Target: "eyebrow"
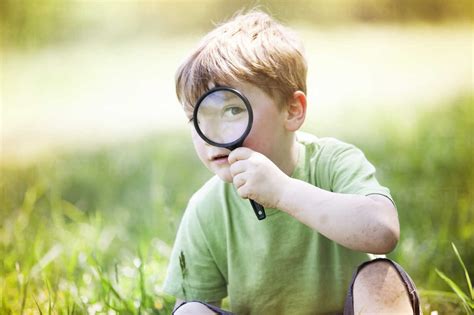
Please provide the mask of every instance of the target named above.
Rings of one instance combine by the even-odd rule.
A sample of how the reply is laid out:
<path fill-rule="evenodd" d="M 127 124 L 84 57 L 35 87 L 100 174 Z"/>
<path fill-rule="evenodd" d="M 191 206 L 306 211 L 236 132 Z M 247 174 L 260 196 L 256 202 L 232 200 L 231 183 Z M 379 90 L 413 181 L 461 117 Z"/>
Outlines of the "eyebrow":
<path fill-rule="evenodd" d="M 215 97 L 212 97 L 212 95 L 209 95 L 211 104 L 222 105 L 226 105 L 228 102 L 236 100 L 244 104 L 244 101 L 237 95 L 233 93 L 222 93 L 220 94 L 216 94 Z"/>
<path fill-rule="evenodd" d="M 243 103 L 243 102 L 240 97 L 239 97 L 233 93 L 231 93 L 233 95 L 230 95 L 230 93 L 224 93 L 225 94 L 216 95 L 216 99 L 223 102 L 228 102 L 233 100 L 237 100 Z"/>
<path fill-rule="evenodd" d="M 239 99 L 240 101 L 240 96 L 239 98 L 236 94 L 232 93 L 225 93 L 225 94 L 224 100 L 228 100 Z"/>

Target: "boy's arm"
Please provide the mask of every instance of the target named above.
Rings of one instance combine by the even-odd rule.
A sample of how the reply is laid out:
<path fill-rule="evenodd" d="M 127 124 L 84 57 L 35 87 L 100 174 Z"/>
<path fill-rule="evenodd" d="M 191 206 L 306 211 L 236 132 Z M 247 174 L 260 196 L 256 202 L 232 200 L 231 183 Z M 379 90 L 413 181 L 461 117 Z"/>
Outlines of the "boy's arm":
<path fill-rule="evenodd" d="M 387 253 L 394 249 L 399 239 L 399 224 L 397 210 L 388 198 L 380 195 L 372 195 L 368 196 L 352 194 L 337 193 L 324 190 L 303 181 L 292 178 L 283 172 L 271 161 L 263 155 L 247 148 L 238 148 L 229 155 L 231 166 L 230 170 L 233 177 L 233 182 L 240 196 L 252 199 L 269 208 L 277 208 L 291 215 L 301 222 L 316 230 L 328 238 L 348 248 L 359 251 L 378 254 Z"/>
<path fill-rule="evenodd" d="M 303 181 L 287 177 L 287 181 L 282 183 L 283 190 L 278 202 L 278 208 L 286 212 L 305 224 L 318 231 L 325 236 L 344 246 L 354 250 L 378 254 L 388 253 L 394 249 L 399 239 L 399 224 L 397 210 L 387 197 L 380 195 L 371 195 L 367 196 L 351 194 L 344 194 L 331 192 L 321 189 Z"/>

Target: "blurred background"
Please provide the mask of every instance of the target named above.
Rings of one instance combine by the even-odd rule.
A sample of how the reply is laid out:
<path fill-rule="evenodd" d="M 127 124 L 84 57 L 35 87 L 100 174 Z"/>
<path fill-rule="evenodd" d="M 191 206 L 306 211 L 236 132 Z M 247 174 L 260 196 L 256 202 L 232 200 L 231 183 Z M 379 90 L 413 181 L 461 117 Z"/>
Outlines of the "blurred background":
<path fill-rule="evenodd" d="M 1 111 L 0 212 L 0 313 L 89 313 L 168 314 L 174 300 L 160 291 L 169 255 L 180 218 L 189 198 L 211 175 L 197 160 L 189 138 L 189 126 L 175 97 L 174 73 L 179 64 L 204 34 L 239 10 L 257 7 L 296 30 L 305 44 L 308 60 L 308 117 L 303 129 L 321 136 L 332 136 L 358 145 L 377 168 L 379 181 L 390 188 L 398 206 L 402 232 L 400 244 L 390 255 L 408 271 L 421 291 L 424 313 L 457 314 L 472 313 L 474 298 L 468 276 L 474 276 L 474 201 L 473 10 L 471 1 L 409 0 L 297 0 L 291 1 L 183 0 L 129 1 L 107 0 L 71 1 L 49 0 L 2 0 L 0 4 Z"/>

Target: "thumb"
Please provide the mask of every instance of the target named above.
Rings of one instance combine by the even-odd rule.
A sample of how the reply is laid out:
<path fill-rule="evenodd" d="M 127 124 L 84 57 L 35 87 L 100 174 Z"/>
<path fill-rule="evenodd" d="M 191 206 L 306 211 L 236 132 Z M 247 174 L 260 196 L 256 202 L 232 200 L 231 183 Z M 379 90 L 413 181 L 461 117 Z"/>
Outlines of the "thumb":
<path fill-rule="evenodd" d="M 228 159 L 229 163 L 232 164 L 239 160 L 243 160 L 247 159 L 251 156 L 254 151 L 248 148 L 244 147 L 240 147 L 235 149 L 229 154 Z"/>

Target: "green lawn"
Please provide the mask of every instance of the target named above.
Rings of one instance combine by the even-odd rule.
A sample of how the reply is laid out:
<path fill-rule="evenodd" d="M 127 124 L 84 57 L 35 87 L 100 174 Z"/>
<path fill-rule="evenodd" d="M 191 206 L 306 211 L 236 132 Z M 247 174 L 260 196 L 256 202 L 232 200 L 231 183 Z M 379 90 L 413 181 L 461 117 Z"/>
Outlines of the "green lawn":
<path fill-rule="evenodd" d="M 173 299 L 162 294 L 161 289 L 174 236 L 181 215 L 190 196 L 210 175 L 196 158 L 188 135 L 184 133 L 176 135 L 160 134 L 132 143 L 124 143 L 85 152 L 66 152 L 26 165 L 18 165 L 5 161 L 0 167 L 0 216 L 0 314 L 54 313 L 65 314 L 95 313 L 169 314 Z M 474 109 L 472 96 L 460 97 L 422 116 L 411 132 L 399 132 L 394 122 L 375 129 L 372 137 L 357 138 L 358 132 L 343 139 L 359 146 L 377 167 L 379 180 L 390 188 L 397 203 L 402 229 L 402 237 L 397 249 L 389 255 L 406 268 L 422 292 L 424 311 L 437 310 L 442 314 L 461 314 L 466 311 L 457 297 L 435 272 L 435 267 L 453 279 L 463 291 L 468 292 L 463 272 L 451 247 L 451 242 L 455 243 L 470 274 L 474 276 L 474 169 L 473 152 Z"/>

